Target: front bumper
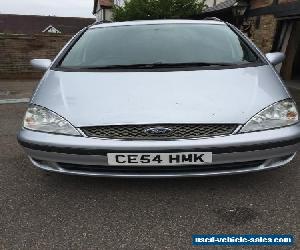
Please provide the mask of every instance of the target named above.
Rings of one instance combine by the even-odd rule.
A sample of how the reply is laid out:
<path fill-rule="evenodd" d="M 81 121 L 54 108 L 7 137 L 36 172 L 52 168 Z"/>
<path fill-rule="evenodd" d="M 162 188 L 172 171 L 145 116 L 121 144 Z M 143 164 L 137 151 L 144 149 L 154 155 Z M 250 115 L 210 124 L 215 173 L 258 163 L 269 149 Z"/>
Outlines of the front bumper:
<path fill-rule="evenodd" d="M 289 127 L 264 131 L 208 138 L 184 140 L 150 141 L 134 141 L 114 140 L 58 135 L 37 132 L 21 129 L 17 139 L 35 166 L 45 170 L 63 173 L 93 176 L 124 177 L 188 177 L 197 176 L 220 175 L 252 172 L 275 168 L 284 165 L 291 161 L 300 147 L 300 123 Z M 154 152 L 158 153 L 163 152 L 194 152 L 192 151 L 209 152 L 213 152 L 213 164 L 197 166 L 155 167 L 138 167 L 126 168 L 108 165 L 106 154 L 110 152 Z"/>

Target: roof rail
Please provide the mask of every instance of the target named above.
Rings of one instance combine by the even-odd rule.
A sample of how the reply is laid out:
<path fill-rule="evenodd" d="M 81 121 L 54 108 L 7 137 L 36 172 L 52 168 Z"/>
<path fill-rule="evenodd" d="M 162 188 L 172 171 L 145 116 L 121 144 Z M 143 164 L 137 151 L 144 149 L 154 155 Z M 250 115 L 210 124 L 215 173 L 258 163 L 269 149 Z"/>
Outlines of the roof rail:
<path fill-rule="evenodd" d="M 202 20 L 210 20 L 224 22 L 222 20 L 216 17 L 206 17 Z"/>
<path fill-rule="evenodd" d="M 106 23 L 112 23 L 112 21 L 102 20 L 104 21 L 96 21 L 92 24 L 94 25 Z"/>

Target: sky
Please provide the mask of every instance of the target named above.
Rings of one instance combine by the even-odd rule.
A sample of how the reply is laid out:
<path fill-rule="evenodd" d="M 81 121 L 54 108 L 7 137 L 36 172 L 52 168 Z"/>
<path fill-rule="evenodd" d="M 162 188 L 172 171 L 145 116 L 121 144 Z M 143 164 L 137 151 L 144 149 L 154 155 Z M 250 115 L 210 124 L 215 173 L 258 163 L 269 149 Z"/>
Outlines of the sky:
<path fill-rule="evenodd" d="M 0 14 L 12 14 L 35 15 L 49 15 L 62 16 L 85 17 L 94 17 L 92 14 L 93 0 L 0 0 Z"/>

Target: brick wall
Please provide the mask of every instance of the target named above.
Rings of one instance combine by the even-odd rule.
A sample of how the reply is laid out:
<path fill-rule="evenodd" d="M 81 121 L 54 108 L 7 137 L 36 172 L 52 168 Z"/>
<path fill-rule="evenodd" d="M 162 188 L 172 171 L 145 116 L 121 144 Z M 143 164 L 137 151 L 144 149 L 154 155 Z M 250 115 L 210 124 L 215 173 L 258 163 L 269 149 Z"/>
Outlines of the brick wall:
<path fill-rule="evenodd" d="M 32 35 L 0 34 L 0 79 L 29 78 L 36 78 L 41 77 L 42 73 L 39 71 L 32 68 L 30 64 L 30 60 L 36 58 L 46 58 L 53 59 L 60 50 L 64 45 L 71 37 L 66 35 L 46 35 L 42 34 Z"/>
<path fill-rule="evenodd" d="M 273 44 L 276 31 L 277 22 L 276 18 L 272 15 L 262 15 L 264 16 L 256 17 L 251 17 L 247 20 L 251 23 L 252 23 L 250 32 L 249 36 L 260 49 L 265 53 L 271 52 Z"/>
<path fill-rule="evenodd" d="M 249 32 L 247 31 L 248 35 L 263 52 L 267 53 L 271 51 L 273 46 L 275 34 L 276 34 L 277 22 L 278 22 L 274 15 L 270 14 L 270 15 L 255 16 L 247 18 L 244 24 L 247 26 L 250 24 L 250 28 Z M 251 10 L 259 8 L 267 7 L 272 5 L 275 0 L 250 0 L 250 8 Z M 298 0 L 278 0 L 278 4 L 283 4 L 295 2 Z"/>

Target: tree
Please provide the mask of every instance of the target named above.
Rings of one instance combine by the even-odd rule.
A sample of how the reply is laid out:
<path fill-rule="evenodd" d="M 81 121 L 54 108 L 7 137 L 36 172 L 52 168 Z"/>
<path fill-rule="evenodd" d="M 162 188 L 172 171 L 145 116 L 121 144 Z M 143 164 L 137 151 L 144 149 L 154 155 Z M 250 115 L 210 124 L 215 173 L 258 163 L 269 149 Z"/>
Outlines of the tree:
<path fill-rule="evenodd" d="M 126 0 L 123 6 L 115 6 L 113 9 L 113 17 L 114 21 L 144 20 L 157 19 L 169 19 L 190 18 L 197 15 L 201 13 L 203 9 L 206 5 L 204 4 L 205 0 Z"/>

